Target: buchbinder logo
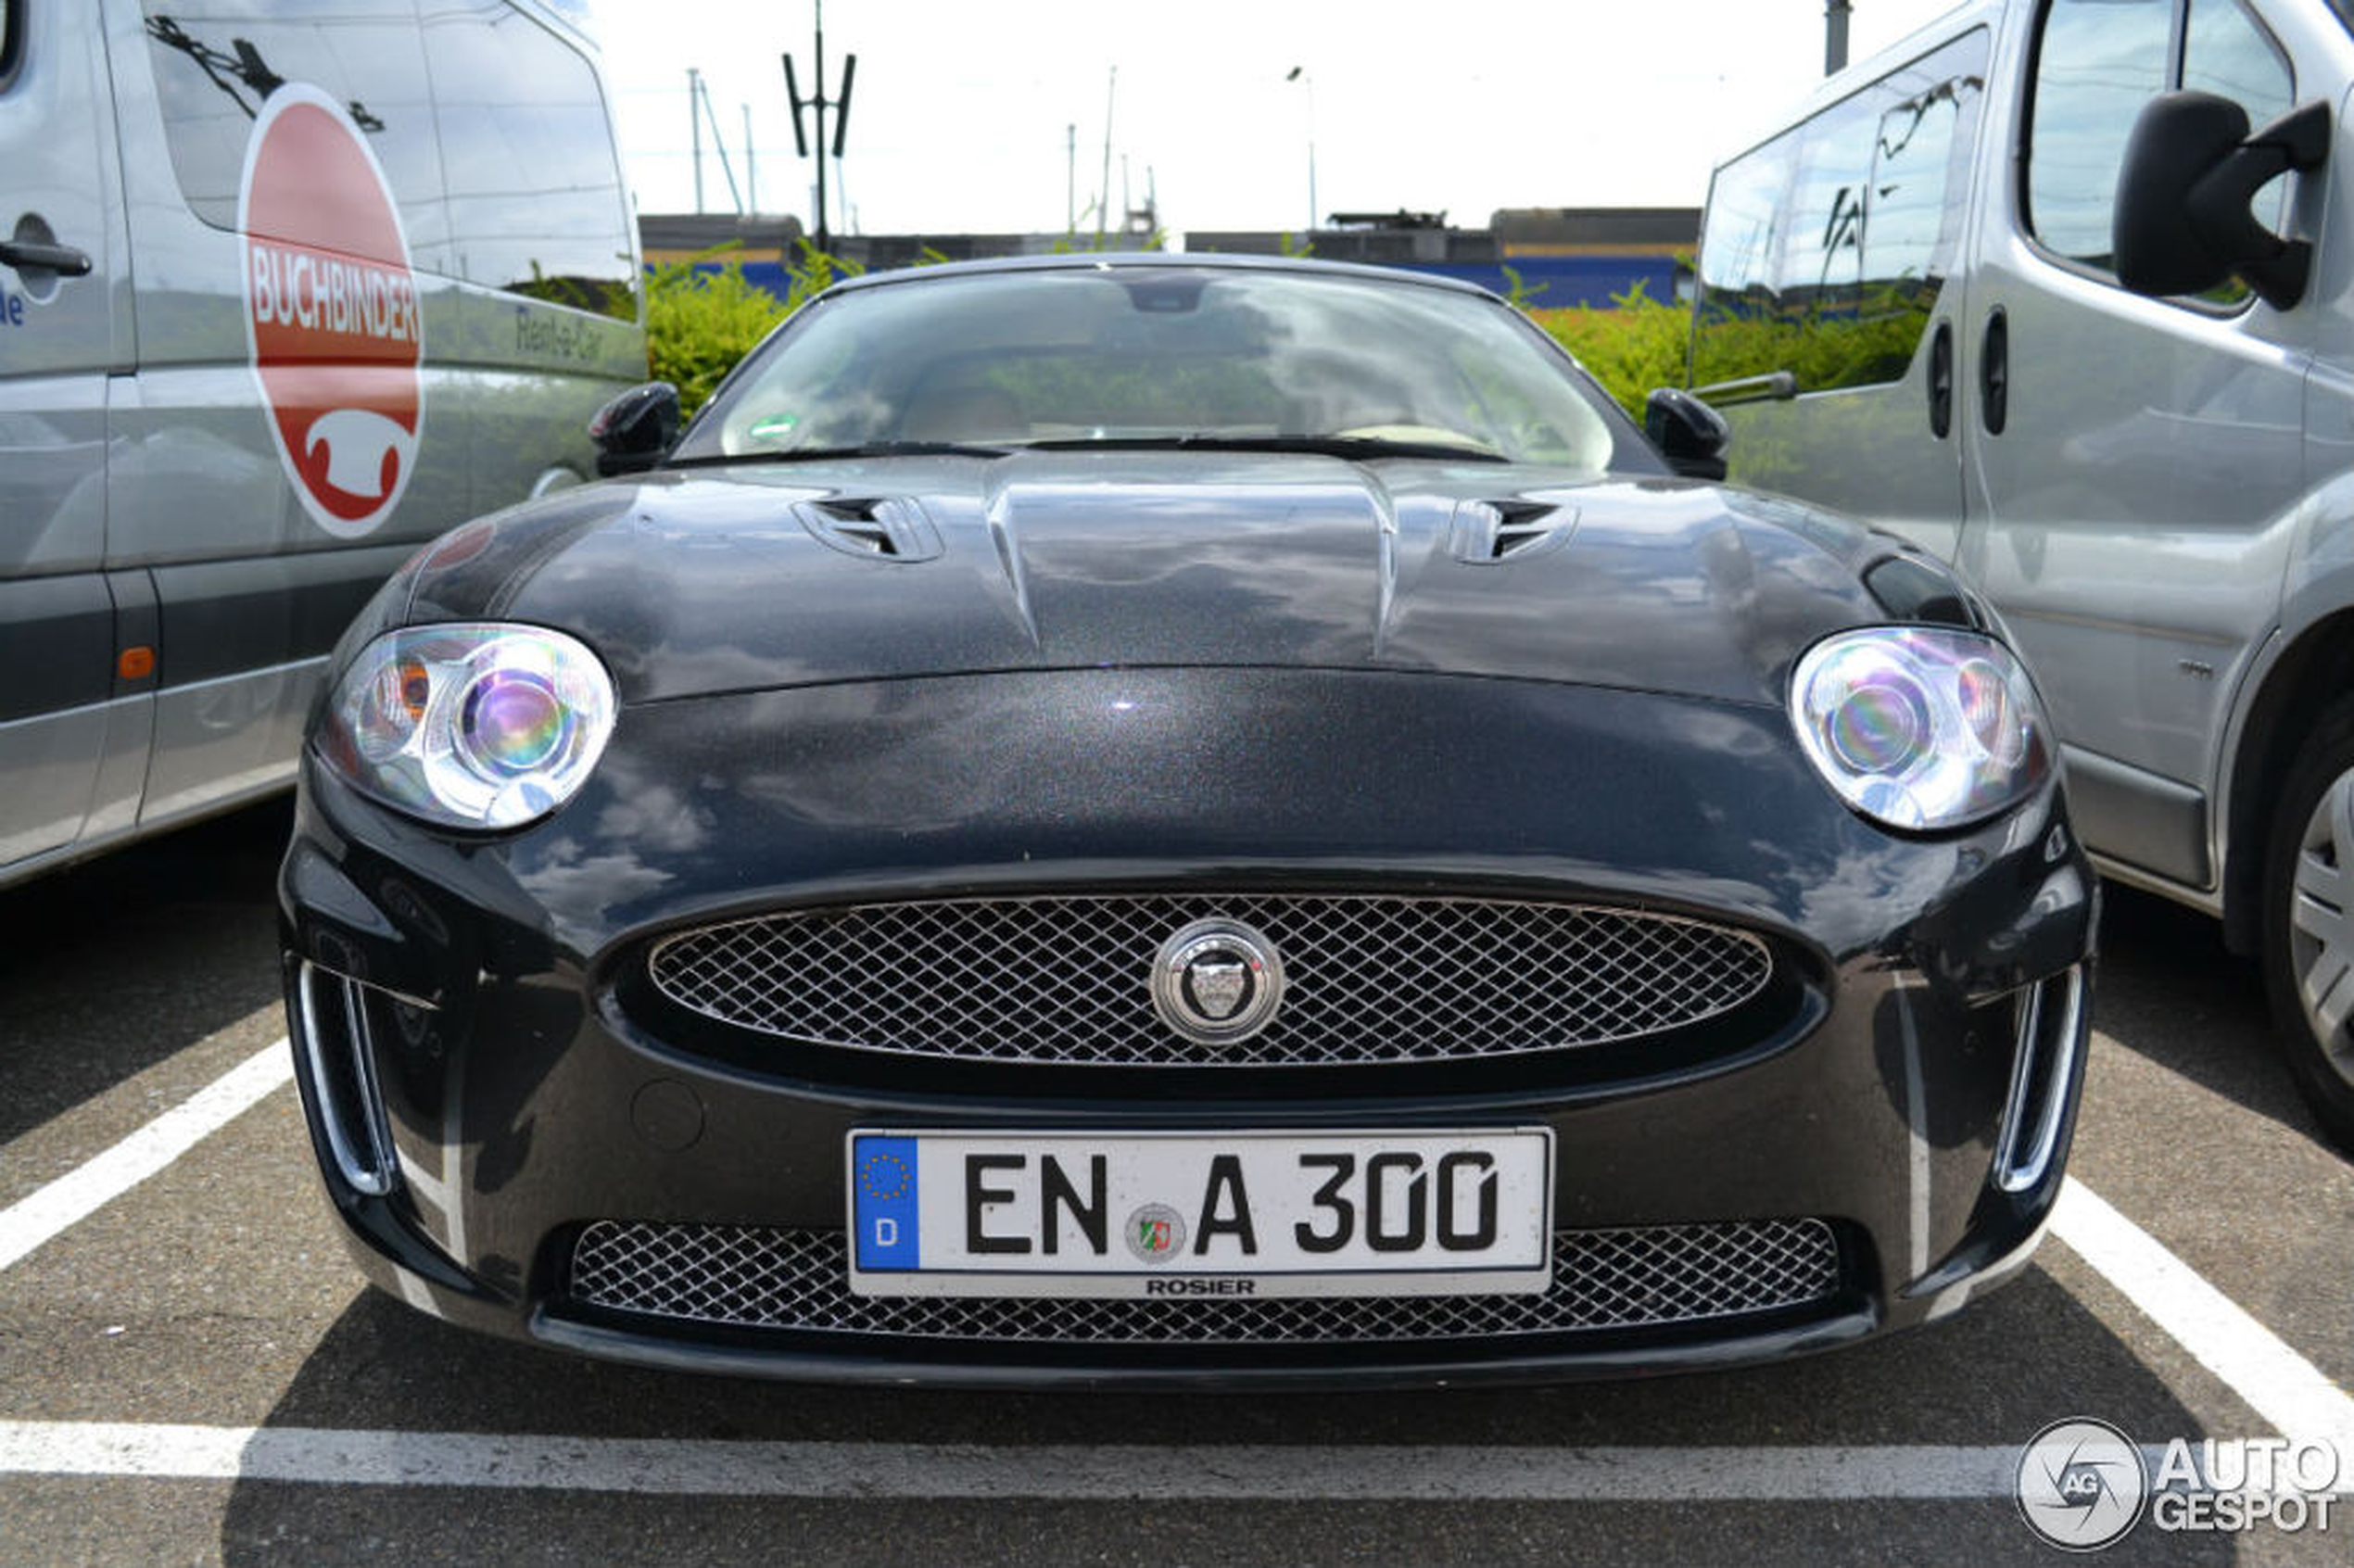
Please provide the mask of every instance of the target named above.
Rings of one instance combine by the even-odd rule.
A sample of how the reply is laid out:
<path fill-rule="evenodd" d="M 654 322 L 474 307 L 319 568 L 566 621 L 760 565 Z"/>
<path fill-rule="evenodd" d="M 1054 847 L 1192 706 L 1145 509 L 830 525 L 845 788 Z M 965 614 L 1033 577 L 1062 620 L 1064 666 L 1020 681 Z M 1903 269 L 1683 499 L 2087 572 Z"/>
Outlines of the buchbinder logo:
<path fill-rule="evenodd" d="M 422 419 L 422 333 L 418 292 L 397 206 L 364 133 L 342 106 L 314 87 L 293 82 L 277 89 L 262 106 L 247 145 L 239 204 L 249 352 L 275 446 L 307 513 L 326 531 L 345 538 L 366 535 L 386 520 L 405 490 L 416 460 Z"/>

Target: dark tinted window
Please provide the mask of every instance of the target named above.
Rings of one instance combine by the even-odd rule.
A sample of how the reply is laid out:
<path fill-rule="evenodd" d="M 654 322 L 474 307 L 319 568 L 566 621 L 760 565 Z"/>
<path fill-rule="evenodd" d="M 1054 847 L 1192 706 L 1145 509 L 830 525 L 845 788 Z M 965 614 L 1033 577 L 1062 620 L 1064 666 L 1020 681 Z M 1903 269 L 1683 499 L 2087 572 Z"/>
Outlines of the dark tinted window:
<path fill-rule="evenodd" d="M 1713 187 L 1700 266 L 1702 290 L 1692 377 L 1701 386 L 1784 370 L 1795 374 L 1803 392 L 1890 382 L 1903 375 L 1917 348 L 1958 244 L 1983 84 L 1986 36 L 1977 31 L 1873 83 L 1720 171 Z"/>
<path fill-rule="evenodd" d="M 283 82 L 310 83 L 343 104 L 365 134 L 399 204 L 410 247 L 438 244 L 444 236 L 439 150 L 412 0 L 144 0 L 146 32 L 175 175 L 187 204 L 206 222 L 229 230 L 236 224 L 239 187 L 250 129 L 263 101 Z"/>
<path fill-rule="evenodd" d="M 452 240 L 462 275 L 472 282 L 632 319 L 637 310 L 629 220 L 597 75 L 588 60 L 535 20 L 503 5 L 478 0 L 424 0 L 424 44 L 439 120 Z"/>

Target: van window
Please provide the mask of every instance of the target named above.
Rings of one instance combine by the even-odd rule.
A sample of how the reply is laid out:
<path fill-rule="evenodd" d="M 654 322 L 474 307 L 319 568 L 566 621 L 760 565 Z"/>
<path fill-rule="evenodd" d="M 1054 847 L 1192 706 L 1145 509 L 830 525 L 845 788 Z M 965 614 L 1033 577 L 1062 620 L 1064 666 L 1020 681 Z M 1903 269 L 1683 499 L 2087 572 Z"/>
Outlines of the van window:
<path fill-rule="evenodd" d="M 1719 310 L 1737 312 L 1743 304 L 1769 308 L 1773 297 L 1778 222 L 1797 143 L 1795 133 L 1781 136 L 1720 170 L 1712 183 L 1701 271 L 1705 289 L 1714 295 Z"/>
<path fill-rule="evenodd" d="M 2234 99 L 2246 109 L 2252 126 L 2261 126 L 2293 107 L 2293 78 L 2283 56 L 2237 0 L 2191 0 L 2186 22 L 2182 86 Z"/>
<path fill-rule="evenodd" d="M 2291 107 L 2294 82 L 2285 60 L 2238 0 L 2190 0 L 2182 31 L 2182 62 L 2179 76 L 2170 65 L 2176 0 L 2051 0 L 2039 24 L 2023 197 L 2028 232 L 2049 252 L 2103 272 L 2111 272 L 2113 196 L 2125 145 L 2140 110 L 2152 95 L 2178 85 L 2229 96 L 2246 107 L 2252 124 L 2262 124 Z M 2246 287 L 2235 282 L 2206 297 L 2225 304 L 2247 297 Z"/>
<path fill-rule="evenodd" d="M 449 202 L 451 234 L 462 276 L 475 283 L 632 320 L 638 315 L 630 223 L 603 100 L 590 62 L 533 19 L 498 0 L 424 0 L 424 38 L 437 112 Z"/>
<path fill-rule="evenodd" d="M 2293 107 L 2294 83 L 2290 67 L 2272 41 L 2236 0 L 2192 0 L 2185 28 L 2182 86 L 2230 97 L 2246 107 L 2252 127 L 2261 126 Z M 2276 230 L 2284 224 L 2291 187 L 2287 175 L 2277 176 L 2252 200 L 2252 209 Z M 2252 297 L 2253 289 L 2235 274 L 2197 297 L 2210 304 L 2236 306 Z"/>
<path fill-rule="evenodd" d="M 1801 133 L 1793 182 L 1787 201 L 1790 211 L 1782 255 L 1773 275 L 1783 304 L 1816 307 L 1852 301 L 1862 276 L 1865 204 L 1877 126 L 1877 92 L 1856 95 L 1809 121 Z"/>
<path fill-rule="evenodd" d="M 310 82 L 342 103 L 364 133 L 392 190 L 411 250 L 444 239 L 441 158 L 412 0 L 338 0 L 330 13 L 305 0 L 143 0 L 146 32 L 174 172 L 185 202 L 202 221 L 234 231 L 244 160 L 252 125 L 269 94 L 286 82 Z"/>
<path fill-rule="evenodd" d="M 1701 295 L 1691 373 L 1698 386 L 1788 370 L 1807 393 L 1886 383 L 1903 376 L 1924 333 L 1960 238 L 1988 45 L 1980 29 L 1890 74 L 1720 171 L 1712 190 L 1700 268 Z"/>
<path fill-rule="evenodd" d="M 2166 85 L 2173 0 L 2053 0 L 2043 17 L 2037 47 L 2025 193 L 2029 230 L 2045 247 L 2062 257 L 2106 271 L 2110 264 L 2112 200 L 2125 142 L 2142 105 Z"/>

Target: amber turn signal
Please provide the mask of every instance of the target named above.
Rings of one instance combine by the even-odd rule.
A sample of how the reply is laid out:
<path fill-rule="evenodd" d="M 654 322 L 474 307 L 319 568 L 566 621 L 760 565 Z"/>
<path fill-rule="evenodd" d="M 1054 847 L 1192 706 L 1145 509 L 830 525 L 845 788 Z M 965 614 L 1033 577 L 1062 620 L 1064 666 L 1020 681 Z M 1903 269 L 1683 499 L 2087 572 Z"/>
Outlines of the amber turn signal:
<path fill-rule="evenodd" d="M 122 680 L 133 681 L 147 678 L 155 672 L 156 657 L 153 648 L 146 645 L 136 645 L 120 650 L 117 663 L 117 677 Z"/>

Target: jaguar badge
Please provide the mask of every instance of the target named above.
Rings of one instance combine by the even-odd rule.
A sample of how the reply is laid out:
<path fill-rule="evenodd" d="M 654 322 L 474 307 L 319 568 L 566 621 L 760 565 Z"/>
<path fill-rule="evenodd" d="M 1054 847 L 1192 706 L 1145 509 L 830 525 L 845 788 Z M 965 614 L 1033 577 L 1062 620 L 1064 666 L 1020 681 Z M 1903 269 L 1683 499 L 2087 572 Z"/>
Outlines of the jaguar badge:
<path fill-rule="evenodd" d="M 1188 924 L 1167 940 L 1158 951 L 1151 978 L 1151 993 L 1157 1014 L 1172 1031 L 1190 1041 L 1208 1045 L 1231 1045 L 1260 1032 L 1274 1017 L 1282 998 L 1285 976 L 1274 946 L 1265 936 L 1240 921 L 1209 917 Z"/>

